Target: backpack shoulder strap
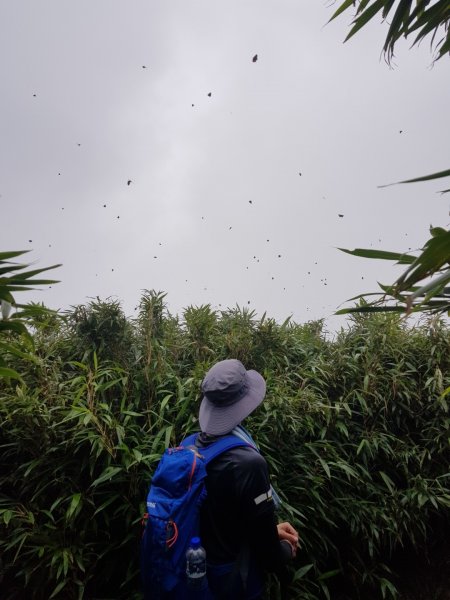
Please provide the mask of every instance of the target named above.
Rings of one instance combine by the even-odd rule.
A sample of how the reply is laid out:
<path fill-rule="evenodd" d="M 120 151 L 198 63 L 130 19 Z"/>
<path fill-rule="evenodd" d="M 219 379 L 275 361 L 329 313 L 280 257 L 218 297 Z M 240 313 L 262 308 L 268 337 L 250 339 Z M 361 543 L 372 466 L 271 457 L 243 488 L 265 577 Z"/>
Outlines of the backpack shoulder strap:
<path fill-rule="evenodd" d="M 184 447 L 190 446 L 191 445 L 195 445 L 196 440 L 199 434 L 197 433 L 195 433 L 190 435 L 183 440 L 180 445 Z"/>
<path fill-rule="evenodd" d="M 199 449 L 200 453 L 204 456 L 205 462 L 207 464 L 224 452 L 234 447 L 243 446 L 253 447 L 250 443 L 230 433 L 229 435 L 222 437 L 209 445 Z M 181 445 L 185 447 L 192 445 L 194 445 L 199 434 L 195 433 L 184 439 Z"/>

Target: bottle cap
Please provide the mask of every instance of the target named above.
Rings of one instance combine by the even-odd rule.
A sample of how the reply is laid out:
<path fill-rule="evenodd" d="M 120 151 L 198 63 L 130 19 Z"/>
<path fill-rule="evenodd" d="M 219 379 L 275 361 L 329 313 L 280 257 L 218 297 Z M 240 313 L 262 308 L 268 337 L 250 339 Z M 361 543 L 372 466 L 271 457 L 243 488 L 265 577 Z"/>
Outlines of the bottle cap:
<path fill-rule="evenodd" d="M 191 546 L 195 548 L 199 547 L 201 544 L 201 542 L 200 537 L 196 537 L 198 536 L 191 538 Z"/>

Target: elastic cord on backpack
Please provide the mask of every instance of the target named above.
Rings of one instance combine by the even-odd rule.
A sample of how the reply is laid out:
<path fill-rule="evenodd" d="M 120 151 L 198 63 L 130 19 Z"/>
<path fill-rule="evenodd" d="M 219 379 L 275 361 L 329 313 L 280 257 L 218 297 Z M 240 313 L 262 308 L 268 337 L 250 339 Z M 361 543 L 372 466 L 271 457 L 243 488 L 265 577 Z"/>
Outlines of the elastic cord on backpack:
<path fill-rule="evenodd" d="M 167 527 L 168 531 L 171 526 L 173 529 L 173 533 L 172 537 L 171 537 L 166 540 L 166 544 L 167 548 L 171 548 L 175 543 L 177 541 L 178 535 L 178 528 L 175 522 L 171 520 L 167 523 Z"/>
<path fill-rule="evenodd" d="M 194 451 L 193 453 L 194 455 L 191 470 L 189 478 L 189 483 L 188 490 L 190 490 L 192 485 L 192 479 L 195 471 L 197 460 L 197 458 L 198 454 Z"/>
<path fill-rule="evenodd" d="M 148 520 L 149 516 L 148 512 L 144 513 L 143 517 L 141 521 L 141 526 L 143 527 L 142 532 L 142 537 L 144 536 Z"/>

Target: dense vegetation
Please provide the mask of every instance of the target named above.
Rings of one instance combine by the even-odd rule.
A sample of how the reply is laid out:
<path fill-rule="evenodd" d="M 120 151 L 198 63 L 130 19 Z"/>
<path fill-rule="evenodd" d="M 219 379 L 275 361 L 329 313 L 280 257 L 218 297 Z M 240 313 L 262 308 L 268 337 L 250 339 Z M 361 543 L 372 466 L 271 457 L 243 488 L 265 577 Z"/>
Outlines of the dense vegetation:
<path fill-rule="evenodd" d="M 424 557 L 443 544 L 450 525 L 450 420 L 445 391 L 450 384 L 450 331 L 437 316 L 411 329 L 395 314 L 353 315 L 350 327 L 331 340 L 324 335 L 321 322 L 277 324 L 274 320 L 240 308 L 217 312 L 208 306 L 188 307 L 180 319 L 168 313 L 162 293 L 145 292 L 135 319 L 126 319 L 118 302 L 96 300 L 63 316 L 31 310 L 30 314 L 34 350 L 31 355 L 25 339 L 11 329 L 3 354 L 4 367 L 21 374 L 21 379 L 0 379 L 0 533 L 2 596 L 5 600 L 63 598 L 130 599 L 139 597 L 138 555 L 141 520 L 150 475 L 163 449 L 196 428 L 200 381 L 208 367 L 219 359 L 235 357 L 264 374 L 268 384 L 267 398 L 247 423 L 270 463 L 274 484 L 284 500 L 284 515 L 300 530 L 302 544 L 289 597 L 303 600 L 396 597 L 396 587 L 406 594 L 401 558 Z M 278 583 L 270 581 L 270 597 L 279 597 Z"/>

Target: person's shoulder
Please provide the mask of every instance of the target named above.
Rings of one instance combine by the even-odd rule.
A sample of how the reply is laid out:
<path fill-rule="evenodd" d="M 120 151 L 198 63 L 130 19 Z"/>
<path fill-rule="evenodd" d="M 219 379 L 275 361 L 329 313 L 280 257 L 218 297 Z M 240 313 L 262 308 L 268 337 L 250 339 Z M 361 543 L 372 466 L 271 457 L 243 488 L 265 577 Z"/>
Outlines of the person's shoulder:
<path fill-rule="evenodd" d="M 229 451 L 233 458 L 235 463 L 242 468 L 260 468 L 267 469 L 267 463 L 263 456 L 259 453 L 256 449 L 249 445 L 244 445 L 233 448 Z"/>

